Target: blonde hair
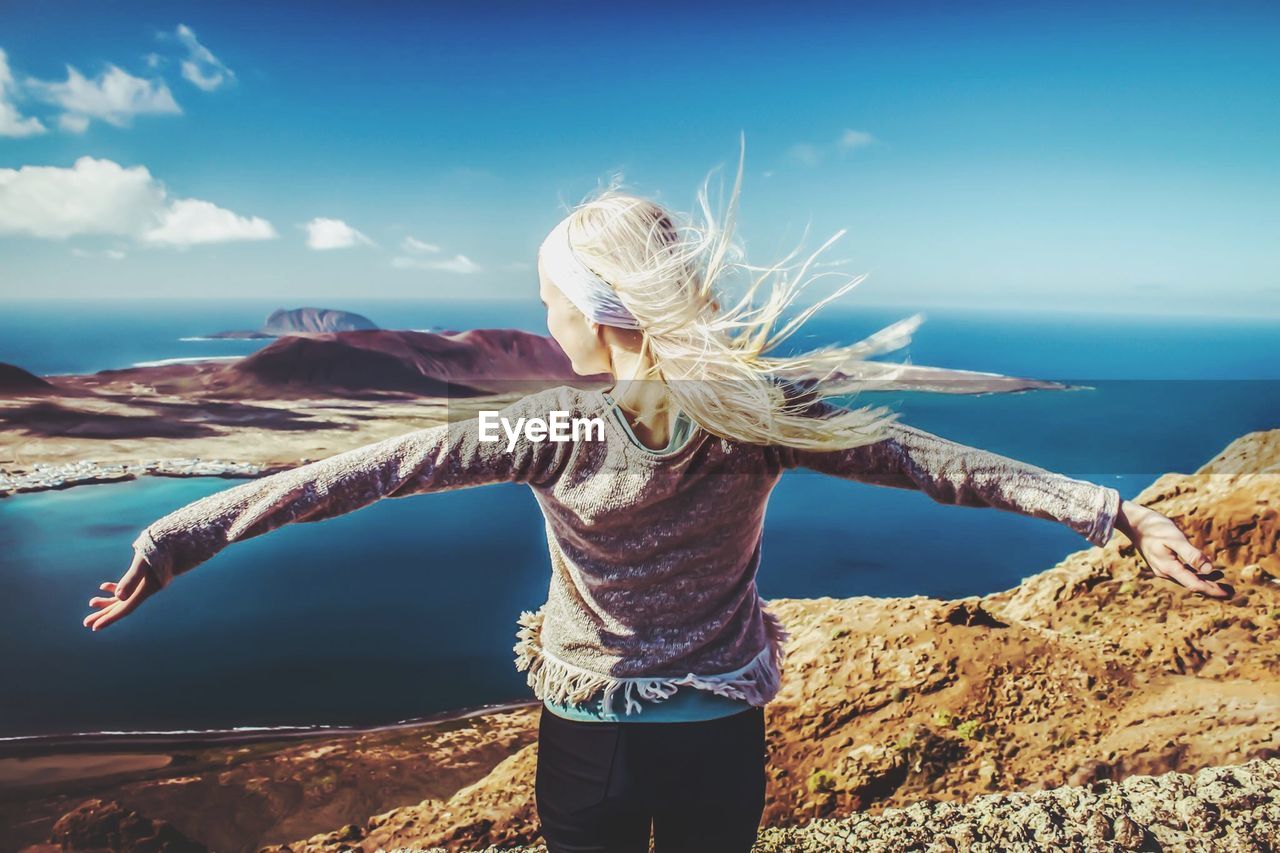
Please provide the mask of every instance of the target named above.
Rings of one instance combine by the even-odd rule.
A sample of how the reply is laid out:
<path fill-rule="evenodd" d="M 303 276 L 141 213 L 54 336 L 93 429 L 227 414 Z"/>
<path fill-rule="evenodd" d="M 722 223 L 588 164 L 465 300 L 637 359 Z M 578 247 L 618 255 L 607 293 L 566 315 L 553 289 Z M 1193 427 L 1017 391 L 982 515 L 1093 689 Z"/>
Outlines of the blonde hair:
<path fill-rule="evenodd" d="M 820 308 L 848 292 L 866 277 L 860 274 L 776 328 L 803 287 L 820 277 L 804 278 L 818 255 L 844 233 L 843 229 L 812 254 L 790 278 L 782 274 L 797 250 L 772 267 L 755 267 L 742 261 L 744 251 L 733 234 L 745 151 L 745 138 L 730 202 L 721 224 L 711 212 L 705 180 L 696 197 L 706 221 L 702 227 L 681 219 L 655 201 L 621 190 L 619 177 L 571 210 L 568 232 L 573 249 L 582 262 L 612 287 L 641 325 L 642 352 L 651 354 L 653 374 L 666 385 L 674 402 L 699 426 L 718 437 L 754 444 L 777 444 L 812 450 L 849 448 L 879 441 L 897 413 L 883 407 L 844 408 L 830 405 L 821 418 L 808 411 L 817 398 L 848 395 L 893 379 L 903 366 L 866 362 L 865 357 L 903 347 L 922 318 L 919 314 L 893 324 L 857 344 L 828 346 L 794 355 L 776 355 L 772 352 Z M 737 269 L 758 273 L 732 306 L 722 306 L 724 280 Z M 775 276 L 764 301 L 756 306 L 755 296 Z"/>

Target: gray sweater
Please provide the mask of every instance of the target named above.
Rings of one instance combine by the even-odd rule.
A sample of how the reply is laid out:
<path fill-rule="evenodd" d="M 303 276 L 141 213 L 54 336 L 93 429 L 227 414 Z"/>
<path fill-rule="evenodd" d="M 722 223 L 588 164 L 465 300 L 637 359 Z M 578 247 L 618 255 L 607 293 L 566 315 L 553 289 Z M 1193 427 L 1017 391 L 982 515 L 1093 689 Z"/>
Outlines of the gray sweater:
<path fill-rule="evenodd" d="M 632 444 L 601 393 L 562 386 L 527 396 L 500 411 L 510 423 L 559 411 L 573 418 L 602 418 L 605 438 L 572 442 L 527 439 L 484 441 L 478 417 L 420 429 L 230 488 L 180 508 L 144 528 L 132 545 L 151 565 L 162 588 L 229 545 L 295 522 L 314 522 L 357 510 L 378 500 L 504 482 L 527 483 L 544 513 L 551 565 L 548 599 L 539 609 L 519 615 L 515 663 L 538 698 L 564 703 L 600 698 L 609 713 L 620 690 L 627 714 L 641 707 L 634 696 L 660 701 L 684 684 L 764 706 L 779 690 L 787 631 L 759 597 L 755 583 L 768 495 L 785 470 L 801 467 L 856 481 L 921 491 L 939 503 L 994 508 L 1060 522 L 1099 547 L 1111 537 L 1121 498 L 1116 490 L 956 443 L 896 421 L 882 441 L 852 449 L 820 452 L 733 442 L 696 429 L 691 439 L 672 453 L 653 453 Z"/>

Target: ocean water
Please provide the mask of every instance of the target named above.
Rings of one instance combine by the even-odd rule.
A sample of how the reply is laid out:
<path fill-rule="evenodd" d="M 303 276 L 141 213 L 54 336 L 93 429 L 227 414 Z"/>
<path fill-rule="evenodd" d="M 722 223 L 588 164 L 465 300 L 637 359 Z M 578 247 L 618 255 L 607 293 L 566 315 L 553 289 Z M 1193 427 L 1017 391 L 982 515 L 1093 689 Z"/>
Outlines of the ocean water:
<path fill-rule="evenodd" d="M 388 723 L 458 708 L 531 697 L 513 661 L 517 615 L 545 601 L 549 571 L 542 517 L 525 486 L 498 486 L 389 500 L 325 522 L 290 525 L 227 549 L 104 631 L 91 633 L 80 624 L 100 582 L 118 579 L 132 559 L 130 543 L 140 528 L 175 508 L 241 482 L 237 480 L 146 478 L 128 483 L 85 486 L 0 499 L 0 650 L 0 680 L 19 701 L 0 701 L 0 737 L 90 731 L 181 730 L 251 726 Z M 910 348 L 885 359 L 1057 380 L 1088 386 L 1088 390 L 985 395 L 905 394 L 867 397 L 901 411 L 903 421 L 950 438 L 1116 488 L 1131 498 L 1163 471 L 1192 471 L 1247 431 L 1280 427 L 1278 322 L 929 311 Z M 796 470 L 783 477 L 770 502 L 759 582 L 762 597 L 968 595 L 1009 588 L 1089 543 L 1058 524 L 994 510 L 940 505 L 915 491 L 875 487 Z M 256 327 L 278 303 L 145 303 L 0 303 L 0 359 L 40 374 L 88 372 L 169 358 L 243 356 L 267 342 L 199 339 L 219 330 Z M 539 304 L 370 302 L 332 305 L 362 313 L 386 328 L 514 327 L 544 332 Z M 814 319 L 796 346 L 854 341 L 913 311 L 909 308 L 828 311 Z"/>

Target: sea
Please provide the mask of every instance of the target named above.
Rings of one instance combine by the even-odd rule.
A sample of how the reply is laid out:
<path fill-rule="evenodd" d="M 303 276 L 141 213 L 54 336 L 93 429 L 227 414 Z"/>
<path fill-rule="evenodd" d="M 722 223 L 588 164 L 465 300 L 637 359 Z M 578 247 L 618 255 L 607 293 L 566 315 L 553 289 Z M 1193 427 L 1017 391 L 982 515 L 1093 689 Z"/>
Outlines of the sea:
<path fill-rule="evenodd" d="M 387 724 L 533 697 L 513 659 L 518 615 L 545 602 L 550 571 L 542 517 L 527 487 L 512 484 L 387 500 L 335 519 L 288 526 L 228 548 L 100 633 L 81 625 L 101 582 L 118 580 L 132 560 L 131 541 L 152 520 L 241 480 L 150 478 L 0 498 L 0 739 L 110 732 L 193 732 Z M 1077 390 L 968 395 L 917 392 L 881 393 L 865 399 L 900 411 L 902 421 L 957 441 L 1112 487 L 1131 499 L 1163 472 L 1193 472 L 1246 432 L 1280 428 L 1280 321 L 907 307 L 828 306 L 787 344 L 795 348 L 853 342 L 915 312 L 926 317 L 907 348 L 879 359 L 1067 382 Z M 856 483 L 801 470 L 786 473 L 769 502 L 758 583 L 761 597 L 966 596 L 1008 589 L 1090 544 L 1052 521 L 995 510 L 939 504 L 918 491 Z M 273 308 L 301 306 L 263 300 L 113 300 L 0 302 L 0 360 L 41 375 L 83 373 L 179 359 L 242 357 L 270 341 L 209 339 L 218 330 L 257 328 Z M 546 333 L 538 302 L 458 302 L 357 299 L 322 303 L 365 315 L 385 329 L 514 328 Z"/>

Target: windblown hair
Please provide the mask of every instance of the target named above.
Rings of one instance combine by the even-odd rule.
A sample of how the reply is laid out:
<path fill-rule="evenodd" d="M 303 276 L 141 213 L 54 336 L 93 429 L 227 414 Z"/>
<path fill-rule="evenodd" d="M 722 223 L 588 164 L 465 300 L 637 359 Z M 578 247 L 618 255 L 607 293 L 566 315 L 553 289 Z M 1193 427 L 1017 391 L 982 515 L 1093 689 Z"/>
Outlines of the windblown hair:
<path fill-rule="evenodd" d="M 922 318 L 920 314 L 898 322 L 856 344 L 828 346 L 798 354 L 776 355 L 777 348 L 823 306 L 845 294 L 866 277 L 860 274 L 783 323 L 783 317 L 805 285 L 822 276 L 805 277 L 818 255 L 845 232 L 841 230 L 814 253 L 789 277 L 783 264 L 795 257 L 797 250 L 770 268 L 748 265 L 734 231 L 744 158 L 740 156 L 733 192 L 721 223 L 710 209 L 705 180 L 696 196 L 706 221 L 699 226 L 651 200 L 622 190 L 617 177 L 571 211 L 567 234 L 580 260 L 612 287 L 643 328 L 642 356 L 651 354 L 653 375 L 638 378 L 664 381 L 675 404 L 708 433 L 739 442 L 817 450 L 848 448 L 876 442 L 898 414 L 884 407 L 847 408 L 828 405 L 820 418 L 809 408 L 822 397 L 845 396 L 898 375 L 894 365 L 866 363 L 865 357 L 903 347 Z M 724 306 L 724 282 L 739 270 L 754 274 L 744 293 L 733 305 Z M 755 303 L 768 284 L 766 299 Z M 857 378 L 874 375 L 874 384 Z"/>

